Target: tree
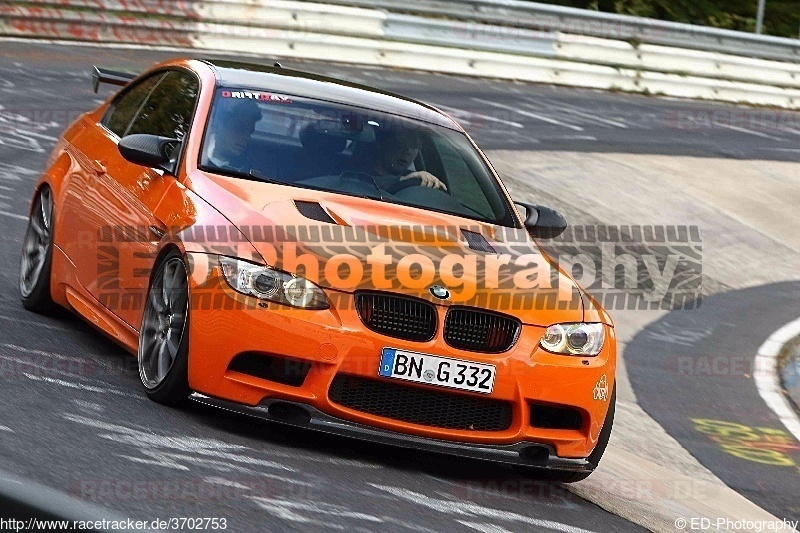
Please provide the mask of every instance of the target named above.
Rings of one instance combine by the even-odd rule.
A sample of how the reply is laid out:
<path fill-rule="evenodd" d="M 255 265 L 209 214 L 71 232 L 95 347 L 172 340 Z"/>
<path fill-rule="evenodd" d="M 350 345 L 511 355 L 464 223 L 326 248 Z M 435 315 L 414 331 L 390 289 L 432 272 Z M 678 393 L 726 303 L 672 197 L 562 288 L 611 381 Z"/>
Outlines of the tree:
<path fill-rule="evenodd" d="M 545 3 L 630 15 L 750 32 L 754 31 L 758 0 L 575 0 L 545 0 Z M 764 19 L 764 34 L 797 38 L 800 24 L 800 3 L 796 0 L 768 0 Z"/>

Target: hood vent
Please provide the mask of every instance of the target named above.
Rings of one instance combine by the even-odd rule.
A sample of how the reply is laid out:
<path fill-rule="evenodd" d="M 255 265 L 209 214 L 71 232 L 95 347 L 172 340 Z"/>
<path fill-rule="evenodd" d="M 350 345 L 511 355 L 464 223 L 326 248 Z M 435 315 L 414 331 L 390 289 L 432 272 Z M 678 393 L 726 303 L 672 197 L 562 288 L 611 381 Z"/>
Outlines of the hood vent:
<path fill-rule="evenodd" d="M 475 250 L 493 254 L 497 252 L 485 238 L 481 234 L 474 232 L 462 229 L 462 233 L 468 244 L 469 248 Z"/>
<path fill-rule="evenodd" d="M 307 201 L 294 201 L 296 207 L 301 214 L 309 219 L 332 224 L 338 224 L 319 203 Z"/>

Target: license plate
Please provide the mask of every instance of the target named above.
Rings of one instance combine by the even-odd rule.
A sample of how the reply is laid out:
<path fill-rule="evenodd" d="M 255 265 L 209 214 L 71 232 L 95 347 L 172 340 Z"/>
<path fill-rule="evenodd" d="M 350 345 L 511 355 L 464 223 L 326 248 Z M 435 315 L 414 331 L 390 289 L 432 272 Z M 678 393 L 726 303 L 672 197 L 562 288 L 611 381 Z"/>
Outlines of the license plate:
<path fill-rule="evenodd" d="M 383 348 L 379 371 L 380 376 L 475 392 L 488 394 L 492 392 L 494 383 L 496 370 L 494 365 L 485 364 L 389 348 Z"/>

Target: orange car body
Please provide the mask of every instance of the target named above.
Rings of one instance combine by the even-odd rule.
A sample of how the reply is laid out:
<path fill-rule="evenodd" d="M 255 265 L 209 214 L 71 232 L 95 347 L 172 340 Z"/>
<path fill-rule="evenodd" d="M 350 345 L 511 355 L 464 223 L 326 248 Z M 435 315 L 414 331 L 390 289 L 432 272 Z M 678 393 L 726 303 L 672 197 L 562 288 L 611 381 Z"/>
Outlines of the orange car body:
<path fill-rule="evenodd" d="M 482 307 L 491 301 L 491 289 L 464 295 L 453 289 L 452 302 L 434 298 L 427 289 L 434 284 L 453 287 L 453 278 L 436 273 L 391 289 L 436 306 L 436 335 L 429 341 L 412 341 L 389 337 L 365 327 L 354 302 L 354 295 L 365 289 L 385 290 L 358 279 L 323 273 L 338 251 L 328 249 L 327 244 L 257 238 L 240 228 L 301 227 L 322 229 L 327 223 L 310 220 L 297 210 L 296 201 L 319 203 L 340 228 L 370 232 L 372 227 L 414 226 L 401 240 L 386 235 L 374 241 L 390 246 L 412 242 L 421 255 L 451 250 L 465 257 L 475 253 L 458 234 L 444 229 L 434 244 L 424 244 L 435 228 L 467 228 L 484 236 L 496 248 L 518 255 L 520 241 L 534 254 L 544 257 L 536 242 L 524 233 L 522 220 L 515 211 L 516 247 L 505 241 L 508 233 L 493 225 L 437 211 L 279 184 L 247 181 L 198 169 L 198 161 L 215 91 L 219 86 L 218 69 L 199 60 L 176 60 L 157 65 L 137 79 L 156 71 L 176 69 L 193 74 L 199 82 L 195 111 L 175 176 L 128 162 L 118 151 L 119 138 L 99 123 L 116 96 L 79 118 L 61 137 L 36 188 L 48 185 L 53 191 L 55 210 L 50 290 L 53 301 L 78 313 L 133 354 L 137 353 L 143 298 L 147 297 L 150 270 L 166 249 L 178 249 L 189 267 L 190 316 L 188 382 L 199 401 L 255 408 L 281 400 L 363 430 L 362 437 L 400 435 L 399 444 L 415 445 L 415 441 L 453 445 L 456 454 L 470 446 L 496 450 L 499 461 L 504 449 L 522 450 L 527 442 L 545 446 L 552 452 L 543 467 L 593 468 L 584 461 L 594 450 L 611 402 L 597 394 L 598 384 L 614 389 L 616 350 L 614 328 L 609 316 L 559 269 L 556 274 L 572 304 L 501 310 L 521 322 L 519 337 L 504 353 L 483 353 L 455 348 L 442 339 L 448 307 Z M 437 427 L 350 408 L 330 398 L 331 385 L 338 374 L 377 380 L 382 350 L 387 347 L 496 366 L 496 378 L 490 398 L 510 406 L 511 422 L 500 430 Z M 297 262 L 291 257 L 305 254 L 318 258 L 319 273 L 307 268 L 306 276 L 323 288 L 333 304 L 324 310 L 298 309 L 275 303 L 255 305 L 228 285 L 221 272 L 217 255 L 236 256 L 293 271 Z M 595 322 L 604 324 L 606 338 L 600 354 L 592 357 L 566 356 L 548 352 L 539 345 L 546 328 L 553 323 Z M 261 354 L 292 362 L 305 373 L 301 385 L 283 383 L 231 368 L 232 361 L 241 354 Z M 342 83 L 333 98 L 361 100 L 365 106 L 383 102 L 437 116 L 441 123 L 453 120 L 425 105 Z M 283 94 L 323 94 L 332 82 L 311 77 L 288 79 L 278 70 L 262 73 L 265 84 L 279 80 Z M 564 407 L 579 415 L 580 422 L 573 428 L 536 427 L 530 421 L 535 406 Z M 399 386 L 446 393 L 462 398 L 485 397 L 465 391 L 445 391 L 421 383 L 395 382 Z M 122 228 L 137 228 L 139 238 L 124 238 Z M 391 281 L 399 272 L 391 269 L 385 276 Z M 219 228 L 220 235 L 210 236 L 209 228 Z"/>

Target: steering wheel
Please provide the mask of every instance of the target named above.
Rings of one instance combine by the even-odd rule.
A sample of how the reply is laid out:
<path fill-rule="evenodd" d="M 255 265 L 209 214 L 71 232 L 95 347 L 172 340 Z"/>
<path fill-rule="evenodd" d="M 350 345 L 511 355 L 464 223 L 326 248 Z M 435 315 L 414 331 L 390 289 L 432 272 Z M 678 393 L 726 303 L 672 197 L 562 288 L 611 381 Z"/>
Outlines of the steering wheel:
<path fill-rule="evenodd" d="M 339 176 L 340 182 L 345 180 L 349 180 L 367 184 L 370 185 L 379 191 L 381 190 L 372 175 L 364 172 L 356 171 L 343 171 Z"/>
<path fill-rule="evenodd" d="M 407 188 L 415 186 L 422 186 L 422 179 L 418 177 L 403 180 L 399 180 L 392 184 L 384 188 L 385 191 L 393 195 Z"/>

